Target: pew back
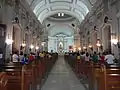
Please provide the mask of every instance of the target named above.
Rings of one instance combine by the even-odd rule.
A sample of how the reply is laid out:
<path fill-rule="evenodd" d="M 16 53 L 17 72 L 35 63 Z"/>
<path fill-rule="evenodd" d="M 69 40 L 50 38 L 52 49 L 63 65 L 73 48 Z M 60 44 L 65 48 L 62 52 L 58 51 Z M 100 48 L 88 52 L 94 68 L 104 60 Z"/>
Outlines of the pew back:
<path fill-rule="evenodd" d="M 7 81 L 7 76 L 5 72 L 1 72 L 0 75 L 0 90 L 7 90 L 7 83 L 8 79 Z"/>

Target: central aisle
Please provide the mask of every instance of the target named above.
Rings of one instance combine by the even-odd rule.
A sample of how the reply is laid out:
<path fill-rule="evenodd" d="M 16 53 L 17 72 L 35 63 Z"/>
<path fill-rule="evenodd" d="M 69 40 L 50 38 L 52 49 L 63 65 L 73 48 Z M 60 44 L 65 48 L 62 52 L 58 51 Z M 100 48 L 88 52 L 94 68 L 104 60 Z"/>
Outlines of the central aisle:
<path fill-rule="evenodd" d="M 82 85 L 73 72 L 70 68 L 65 62 L 63 57 L 60 56 L 58 60 L 50 73 L 47 80 L 46 81 L 41 90 L 85 90 L 84 86 Z"/>

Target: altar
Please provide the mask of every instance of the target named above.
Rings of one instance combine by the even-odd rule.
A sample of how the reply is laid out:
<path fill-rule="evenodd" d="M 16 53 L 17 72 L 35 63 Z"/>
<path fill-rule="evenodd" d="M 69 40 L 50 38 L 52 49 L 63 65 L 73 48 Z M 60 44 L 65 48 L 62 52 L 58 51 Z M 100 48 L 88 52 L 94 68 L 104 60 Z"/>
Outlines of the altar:
<path fill-rule="evenodd" d="M 69 52 L 69 47 L 70 45 L 74 45 L 74 37 L 72 36 L 68 36 L 64 34 L 58 34 L 53 37 L 48 36 L 48 52 L 52 52 L 51 51 L 59 53 L 60 55 L 66 53 L 64 52 Z"/>

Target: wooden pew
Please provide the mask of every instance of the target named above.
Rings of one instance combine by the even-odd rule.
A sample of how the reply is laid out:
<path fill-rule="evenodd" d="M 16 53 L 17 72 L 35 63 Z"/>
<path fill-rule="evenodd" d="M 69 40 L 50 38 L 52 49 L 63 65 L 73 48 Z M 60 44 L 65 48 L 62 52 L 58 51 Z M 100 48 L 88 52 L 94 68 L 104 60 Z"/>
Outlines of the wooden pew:
<path fill-rule="evenodd" d="M 22 90 L 26 90 L 35 89 L 36 87 L 36 76 L 35 67 L 31 62 L 30 64 L 24 65 L 22 67 L 22 84 L 21 88 L 22 86 Z"/>
<path fill-rule="evenodd" d="M 14 90 L 16 88 L 18 90 L 30 90 L 31 87 L 33 83 L 31 82 L 34 82 L 34 77 L 33 73 L 34 75 L 33 71 L 32 66 L 31 64 L 27 65 L 22 65 L 19 63 L 13 63 L 11 64 L 6 64 L 4 68 L 5 68 L 5 71 L 8 77 L 8 79 L 7 90 Z"/>
<path fill-rule="evenodd" d="M 21 86 L 22 80 L 21 82 L 22 78 L 21 80 L 22 76 L 21 78 L 22 72 L 21 73 L 22 69 L 22 66 L 17 63 L 13 63 L 15 64 L 12 63 L 10 64 L 6 64 L 4 68 L 5 68 L 5 71 L 8 77 L 7 90 L 13 90 L 15 87 L 17 90 L 21 90 Z"/>
<path fill-rule="evenodd" d="M 7 87 L 7 89 L 1 89 L 4 90 L 15 90 L 13 89 L 20 90 L 35 90 L 37 85 L 39 84 L 40 86 L 40 80 L 41 82 L 42 78 L 44 78 L 47 71 L 49 73 L 51 69 L 58 57 L 57 54 L 55 54 L 50 58 L 45 58 L 47 59 L 43 58 L 42 60 L 35 60 L 32 62 L 26 65 L 21 65 L 21 63 L 6 63 L 4 67 L 8 80 Z M 5 84 L 6 86 L 6 83 Z"/>
<path fill-rule="evenodd" d="M 92 66 L 94 67 L 93 70 L 93 80 L 90 82 L 94 84 L 94 86 L 92 90 L 120 90 L 120 66 L 113 65 L 107 66 L 102 64 L 102 65 L 99 64 L 97 65 Z M 97 84 L 97 88 L 96 86 Z"/>
<path fill-rule="evenodd" d="M 101 74 L 102 82 L 100 83 L 105 82 L 105 85 L 104 88 L 102 88 L 103 90 L 120 90 L 120 66 L 119 65 L 110 65 L 108 66 L 108 65 L 107 66 L 103 66 L 103 71 L 102 71 L 102 75 Z M 99 89 L 100 90 L 101 88 Z M 102 77 L 102 76 L 104 76 Z"/>
<path fill-rule="evenodd" d="M 0 75 L 0 90 L 7 90 L 7 80 L 8 82 L 7 77 L 5 72 L 1 72 Z"/>
<path fill-rule="evenodd" d="M 85 79 L 88 79 L 89 90 L 120 90 L 120 66 L 114 65 L 109 65 L 111 66 L 107 65 L 107 66 L 102 64 L 96 63 L 98 64 L 94 64 L 89 62 L 90 63 L 80 62 L 79 63 L 78 62 L 74 63 L 74 65 L 78 65 L 78 67 L 74 69 L 79 69 L 75 71 L 75 73 L 79 73 L 80 78 L 82 76 L 88 77 Z M 71 63 L 72 61 L 71 57 L 69 55 L 65 55 L 65 61 L 68 62 L 69 65 L 73 68 Z"/>
<path fill-rule="evenodd" d="M 102 81 L 104 74 L 102 73 L 103 72 L 103 68 L 102 68 L 104 65 L 101 65 L 100 63 L 95 63 L 95 64 L 93 64 L 93 72 L 92 72 L 92 77 L 94 78 L 91 80 L 91 82 L 94 86 L 93 86 L 93 90 L 102 90 L 100 88 L 104 88 L 105 85 L 105 82 Z M 101 82 L 102 82 L 102 83 Z M 102 86 L 102 87 L 101 87 Z M 102 89 L 103 90 L 103 89 Z"/>

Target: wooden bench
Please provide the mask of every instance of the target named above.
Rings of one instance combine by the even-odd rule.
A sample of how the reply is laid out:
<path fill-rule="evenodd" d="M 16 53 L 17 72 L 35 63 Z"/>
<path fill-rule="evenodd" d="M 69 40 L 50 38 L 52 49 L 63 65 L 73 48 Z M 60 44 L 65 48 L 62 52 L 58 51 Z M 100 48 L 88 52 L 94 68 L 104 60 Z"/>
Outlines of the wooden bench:
<path fill-rule="evenodd" d="M 99 84 L 99 90 L 102 90 L 100 89 L 105 90 L 120 90 L 120 66 L 118 65 L 113 65 L 107 66 L 103 65 L 102 67 L 101 78 L 101 82 Z"/>
<path fill-rule="evenodd" d="M 0 84 L 1 85 L 6 86 L 7 84 L 7 86 L 6 89 L 5 88 L 3 89 L 3 87 L 0 87 L 0 90 L 11 90 L 15 90 L 13 89 L 20 90 L 36 90 L 36 88 L 39 83 L 40 86 L 40 83 L 43 77 L 45 77 L 46 72 L 48 72 L 49 73 L 51 69 L 58 57 L 58 56 L 54 54 L 51 58 L 46 57 L 46 58 L 41 59 L 43 60 L 35 60 L 26 65 L 22 65 L 21 63 L 6 63 L 4 67 L 4 69 L 6 73 L 8 80 L 8 81 L 6 85 L 6 81 L 4 84 Z"/>
<path fill-rule="evenodd" d="M 0 90 L 7 90 L 7 80 L 8 82 L 7 77 L 5 72 L 1 72 L 0 75 Z"/>
<path fill-rule="evenodd" d="M 5 68 L 5 71 L 8 77 L 8 79 L 7 90 L 14 90 L 16 88 L 18 90 L 30 90 L 31 87 L 33 83 L 31 82 L 34 82 L 34 77 L 33 73 L 34 75 L 33 71 L 32 66 L 31 64 L 27 65 L 22 65 L 19 63 L 14 63 L 12 64 L 6 64 L 4 68 Z"/>
<path fill-rule="evenodd" d="M 8 77 L 7 90 L 13 90 L 15 87 L 17 90 L 21 90 L 21 88 L 22 78 L 21 80 L 22 76 L 21 78 L 22 72 L 21 73 L 22 69 L 22 66 L 16 63 L 17 64 L 12 64 L 14 63 L 10 64 L 6 64 L 4 68 L 5 68 L 5 71 Z"/>
<path fill-rule="evenodd" d="M 104 65 L 99 63 L 95 64 L 91 62 L 86 63 L 83 61 L 77 62 L 73 64 L 75 65 L 71 65 L 74 63 L 72 63 L 73 61 L 70 55 L 65 55 L 65 61 L 72 67 L 70 68 L 75 68 L 71 66 L 73 66 L 77 65 L 77 67 L 75 67 L 76 71 L 75 69 L 75 73 L 79 74 L 80 78 L 82 76 L 88 77 L 85 79 L 88 79 L 88 86 L 89 90 L 120 90 L 120 66 L 118 65 Z"/>
<path fill-rule="evenodd" d="M 87 69 L 87 72 L 86 77 L 88 74 L 88 81 L 89 79 L 88 85 L 89 83 L 89 89 L 92 90 L 120 90 L 120 66 L 116 66 L 116 65 L 109 66 L 98 64 L 93 64 L 92 66 L 90 65 L 91 66 L 85 65 L 85 66 L 89 68 L 85 68 L 83 69 L 85 70 Z"/>

